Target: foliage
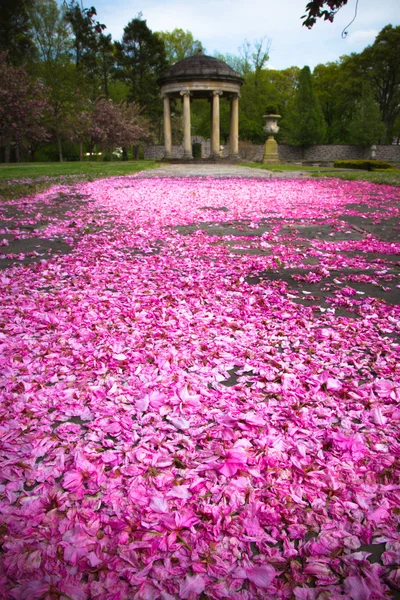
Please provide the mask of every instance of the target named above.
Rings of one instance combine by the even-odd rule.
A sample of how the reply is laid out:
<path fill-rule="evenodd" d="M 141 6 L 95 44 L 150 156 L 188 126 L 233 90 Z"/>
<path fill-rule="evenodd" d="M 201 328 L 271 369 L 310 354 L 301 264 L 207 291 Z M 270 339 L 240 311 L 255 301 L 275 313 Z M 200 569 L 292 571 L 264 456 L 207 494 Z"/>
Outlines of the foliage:
<path fill-rule="evenodd" d="M 334 168 L 351 169 L 358 169 L 370 171 L 386 169 L 392 169 L 392 165 L 389 163 L 383 161 L 362 159 L 363 160 L 339 160 L 334 162 Z"/>
<path fill-rule="evenodd" d="M 58 146 L 60 162 L 63 160 L 62 141 L 71 136 L 67 126 L 71 120 L 70 116 L 75 113 L 87 102 L 88 92 L 85 88 L 82 76 L 70 59 L 70 43 L 68 30 L 62 14 L 59 10 L 55 0 L 37 0 L 31 13 L 32 28 L 39 51 L 39 59 L 35 65 L 36 74 L 46 87 L 48 111 L 47 118 L 47 126 Z"/>
<path fill-rule="evenodd" d="M 3 0 L 0 7 L 0 47 L 12 49 L 7 60 L 18 63 L 27 58 L 27 72 L 45 87 L 47 109 L 40 125 L 45 125 L 52 138 L 51 143 L 57 145 L 61 161 L 67 143 L 79 143 L 82 155 L 83 143 L 89 139 L 88 130 L 94 108 L 99 98 L 110 98 L 116 106 L 128 101 L 135 103 L 151 122 L 152 132 L 160 141 L 162 134 L 162 106 L 157 79 L 170 64 L 204 48 L 191 32 L 178 29 L 153 33 L 140 15 L 125 26 L 122 41 L 114 43 L 110 34 L 105 34 L 105 25 L 98 21 L 95 7 L 85 8 L 79 0 L 67 0 L 59 5 L 56 0 Z M 361 53 L 343 57 L 337 62 L 317 66 L 311 79 L 323 113 L 325 127 L 317 104 L 303 112 L 303 123 L 294 117 L 300 99 L 295 97 L 299 82 L 300 69 L 294 67 L 280 71 L 268 69 L 270 42 L 265 36 L 251 43 L 245 40 L 236 54 L 216 55 L 244 77 L 240 106 L 240 138 L 257 143 L 265 142 L 264 117 L 269 107 L 282 116 L 281 132 L 276 139 L 301 144 L 324 140 L 329 143 L 350 143 L 369 144 L 380 139 L 389 144 L 400 132 L 400 90 L 398 53 L 400 28 L 389 25 L 382 30 L 373 44 Z M 196 99 L 192 103 L 192 133 L 210 137 L 210 111 L 208 102 Z M 172 100 L 172 125 L 174 142 L 180 142 L 182 102 Z M 221 142 L 225 143 L 229 134 L 229 101 L 221 100 Z M 310 16 L 328 18 L 323 10 L 335 11 L 332 1 L 324 4 L 318 0 L 307 5 Z M 33 151 L 40 143 L 38 139 L 28 144 Z M 381 113 L 378 118 L 376 102 Z M 384 123 L 384 133 L 380 121 Z"/>
<path fill-rule="evenodd" d="M 7 52 L 9 61 L 15 65 L 19 65 L 23 63 L 28 59 L 33 57 L 35 49 L 32 38 L 30 26 L 29 13 L 35 0 L 1 0 L 0 5 L 0 52 Z"/>
<path fill-rule="evenodd" d="M 352 67 L 353 63 L 351 58 L 346 57 L 339 62 L 320 64 L 315 67 L 313 74 L 313 80 L 314 88 L 324 115 L 327 131 L 326 139 L 327 143 L 346 143 L 348 140 L 348 130 L 355 103 L 360 97 L 362 85 L 362 80 L 356 76 Z"/>
<path fill-rule="evenodd" d="M 225 62 L 241 75 L 245 77 L 251 73 L 256 73 L 256 81 L 266 65 L 269 59 L 269 56 L 271 41 L 265 36 L 251 43 L 246 39 L 238 49 L 240 55 L 226 54 L 215 52 L 214 57 Z"/>
<path fill-rule="evenodd" d="M 33 38 L 36 44 L 38 51 L 38 57 L 39 61 L 48 64 L 57 62 L 62 56 L 68 57 L 70 49 L 70 41 L 69 34 L 64 21 L 64 16 L 60 11 L 55 0 L 36 0 L 29 14 Z"/>
<path fill-rule="evenodd" d="M 149 129 L 148 124 L 141 116 L 139 107 L 134 103 L 130 103 L 116 104 L 109 99 L 99 99 L 94 105 L 88 128 L 88 134 L 91 148 L 95 145 L 102 149 L 111 150 L 117 146 L 127 147 L 149 138 Z"/>
<path fill-rule="evenodd" d="M 31 82 L 24 67 L 16 67 L 9 64 L 5 53 L 0 53 L 0 145 L 6 149 L 6 163 L 9 158 L 10 147 L 11 143 L 18 148 L 47 139 L 47 134 L 41 123 L 45 107 L 43 89 L 39 83 Z"/>
<path fill-rule="evenodd" d="M 65 19 L 71 28 L 72 36 L 72 45 L 75 64 L 80 71 L 84 73 L 86 78 L 92 89 L 92 101 L 96 98 L 99 93 L 103 93 L 107 98 L 109 94 L 109 85 L 114 66 L 114 47 L 110 33 L 109 35 L 104 34 L 105 25 L 95 20 L 96 11 L 94 7 L 87 9 L 83 8 L 76 0 L 70 0 L 65 13 Z"/>
<path fill-rule="evenodd" d="M 191 124 L 192 126 L 193 135 L 200 135 L 207 139 L 210 137 L 210 103 L 206 100 L 198 99 L 194 99 L 191 104 L 192 120 Z M 229 134 L 230 122 L 230 101 L 226 98 L 222 97 L 220 100 L 220 133 L 221 145 L 227 142 Z"/>
<path fill-rule="evenodd" d="M 185 31 L 182 29 L 176 28 L 171 32 L 165 31 L 157 32 L 158 37 L 162 40 L 165 46 L 166 57 L 168 65 L 171 65 L 183 59 L 193 55 L 200 51 L 205 53 L 205 49 L 200 41 L 195 39 L 190 31 Z"/>
<path fill-rule="evenodd" d="M 278 109 L 276 105 L 274 104 L 268 104 L 265 109 L 265 114 L 268 115 L 274 115 L 278 114 Z"/>
<path fill-rule="evenodd" d="M 289 110 L 286 120 L 282 122 L 288 142 L 295 146 L 305 147 L 323 142 L 325 138 L 325 124 L 323 114 L 317 97 L 314 91 L 310 69 L 307 65 L 300 72 L 299 81 L 295 96 L 292 105 Z"/>
<path fill-rule="evenodd" d="M 264 115 L 266 114 L 268 105 L 272 106 L 277 110 L 278 114 L 285 115 L 288 105 L 294 96 L 300 70 L 296 66 L 280 71 L 264 69 L 257 74 L 251 70 L 245 77 L 244 84 L 241 89 L 241 97 L 239 106 L 240 114 L 240 138 L 257 143 L 262 143 L 266 140 L 263 130 L 265 123 Z M 208 139 L 210 128 L 210 109 L 207 101 L 193 100 L 192 105 L 192 118 L 193 132 L 197 135 L 202 135 Z M 224 142 L 229 136 L 229 103 L 223 97 L 220 104 L 221 118 L 221 138 Z"/>
<path fill-rule="evenodd" d="M 399 56 L 400 40 L 400 26 L 395 27 L 391 25 L 387 25 L 380 32 L 372 45 L 367 47 L 359 56 L 360 69 L 363 73 L 365 78 L 372 83 L 374 94 L 380 108 L 382 120 L 385 126 L 384 143 L 391 143 L 393 136 L 393 130 L 396 119 L 400 114 L 400 60 Z"/>
<path fill-rule="evenodd" d="M 291 68 L 280 71 L 265 69 L 261 71 L 257 78 L 254 72 L 250 73 L 245 77 L 245 81 L 241 91 L 240 110 L 240 135 L 242 139 L 250 140 L 256 143 L 263 143 L 265 140 L 265 134 L 263 128 L 265 124 L 265 120 L 264 116 L 267 111 L 268 105 L 275 108 L 280 115 L 285 115 L 289 104 L 294 97 L 299 71 L 295 66 Z"/>
<path fill-rule="evenodd" d="M 318 19 L 322 18 L 331 22 L 333 22 L 335 16 L 340 8 L 347 4 L 348 0 L 310 0 L 306 6 L 306 14 L 301 17 L 303 20 L 303 25 L 310 29 L 311 29 Z"/>
<path fill-rule="evenodd" d="M 95 60 L 95 56 L 97 41 L 96 34 L 100 34 L 105 29 L 105 25 L 95 21 L 93 18 L 96 13 L 94 6 L 89 9 L 82 8 L 77 0 L 69 0 L 65 14 L 65 20 L 70 24 L 73 35 L 73 44 L 75 63 L 78 66 L 83 66 L 92 70 Z"/>
<path fill-rule="evenodd" d="M 117 77 L 129 86 L 129 100 L 133 101 L 143 107 L 147 116 L 153 119 L 159 119 L 162 113 L 162 104 L 160 100 L 157 80 L 167 68 L 167 61 L 164 43 L 157 34 L 152 32 L 148 27 L 145 20 L 136 17 L 125 27 L 121 43 L 116 41 Z"/>
<path fill-rule="evenodd" d="M 239 53 L 242 59 L 244 67 L 244 74 L 251 72 L 255 73 L 255 81 L 257 84 L 261 71 L 265 68 L 269 58 L 271 42 L 265 35 L 264 37 L 255 40 L 252 44 L 246 40 L 243 43 L 239 48 Z"/>
<path fill-rule="evenodd" d="M 114 43 L 113 45 L 111 34 L 106 35 L 100 32 L 97 37 L 97 52 L 96 75 L 98 79 L 101 92 L 107 97 L 111 96 L 110 88 L 112 75 L 113 75 L 115 66 L 115 60 Z"/>
<path fill-rule="evenodd" d="M 248 69 L 247 65 L 244 62 L 241 56 L 230 53 L 226 53 L 224 54 L 216 51 L 213 56 L 219 60 L 224 62 L 231 67 L 231 68 L 242 76 L 243 76 L 247 73 Z"/>
<path fill-rule="evenodd" d="M 381 120 L 379 107 L 374 98 L 371 87 L 364 85 L 362 97 L 356 102 L 353 116 L 349 128 L 349 143 L 354 144 L 368 146 L 372 144 L 377 144 L 381 139 L 385 129 L 384 125 Z"/>

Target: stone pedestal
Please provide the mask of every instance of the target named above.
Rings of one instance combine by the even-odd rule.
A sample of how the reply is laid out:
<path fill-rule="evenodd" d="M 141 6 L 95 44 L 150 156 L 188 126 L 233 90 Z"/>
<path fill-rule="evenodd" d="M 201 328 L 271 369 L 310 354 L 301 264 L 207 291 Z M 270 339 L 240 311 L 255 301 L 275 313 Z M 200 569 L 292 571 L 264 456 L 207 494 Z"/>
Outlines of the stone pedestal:
<path fill-rule="evenodd" d="M 273 136 L 269 136 L 267 140 L 264 145 L 263 164 L 278 164 L 279 162 L 278 145 L 276 141 Z"/>
<path fill-rule="evenodd" d="M 268 135 L 267 141 L 265 143 L 264 147 L 263 164 L 275 164 L 279 163 L 278 145 L 273 136 L 279 132 L 278 120 L 282 117 L 279 115 L 271 113 L 263 116 L 266 118 L 266 124 L 264 128 L 265 133 Z"/>

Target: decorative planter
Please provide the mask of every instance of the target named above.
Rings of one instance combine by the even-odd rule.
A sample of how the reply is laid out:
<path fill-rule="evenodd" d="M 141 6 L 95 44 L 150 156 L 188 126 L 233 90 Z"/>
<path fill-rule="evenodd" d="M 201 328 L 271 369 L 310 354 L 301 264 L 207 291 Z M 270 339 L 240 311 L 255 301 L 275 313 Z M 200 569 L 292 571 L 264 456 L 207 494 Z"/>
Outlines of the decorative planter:
<path fill-rule="evenodd" d="M 266 124 L 264 127 L 264 132 L 268 135 L 268 139 L 265 143 L 264 147 L 263 164 L 275 164 L 279 163 L 278 145 L 274 137 L 279 131 L 278 121 L 282 116 L 274 114 L 269 114 L 264 116 L 266 119 Z"/>

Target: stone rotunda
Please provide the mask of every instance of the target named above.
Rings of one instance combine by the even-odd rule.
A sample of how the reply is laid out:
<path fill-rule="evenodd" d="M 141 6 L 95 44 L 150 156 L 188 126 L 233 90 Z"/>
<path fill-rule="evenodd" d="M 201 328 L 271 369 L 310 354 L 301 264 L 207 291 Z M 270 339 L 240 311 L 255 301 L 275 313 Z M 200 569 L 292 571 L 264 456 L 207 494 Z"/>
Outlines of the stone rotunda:
<path fill-rule="evenodd" d="M 184 159 L 192 159 L 191 128 L 191 98 L 210 99 L 210 138 L 211 158 L 220 157 L 220 96 L 229 98 L 231 103 L 229 145 L 229 158 L 234 159 L 239 157 L 239 144 L 238 140 L 239 124 L 239 106 L 240 88 L 244 80 L 238 73 L 222 61 L 199 52 L 195 55 L 184 59 L 174 64 L 158 81 L 164 103 L 164 125 L 165 159 L 172 158 L 171 109 L 171 98 L 183 98 L 184 126 Z"/>

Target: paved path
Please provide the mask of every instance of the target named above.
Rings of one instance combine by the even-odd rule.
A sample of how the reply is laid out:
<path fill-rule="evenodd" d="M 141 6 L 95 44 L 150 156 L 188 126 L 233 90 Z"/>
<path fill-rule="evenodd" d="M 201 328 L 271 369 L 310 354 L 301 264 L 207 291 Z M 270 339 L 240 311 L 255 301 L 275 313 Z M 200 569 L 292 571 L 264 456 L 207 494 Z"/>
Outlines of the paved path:
<path fill-rule="evenodd" d="M 149 178 L 160 177 L 164 178 L 169 177 L 201 177 L 206 176 L 216 178 L 236 177 L 264 179 L 277 178 L 306 178 L 310 177 L 310 173 L 305 171 L 288 171 L 279 173 L 275 173 L 267 170 L 241 166 L 233 164 L 164 164 L 156 169 L 147 170 L 139 174 L 138 177 L 145 178 Z"/>

